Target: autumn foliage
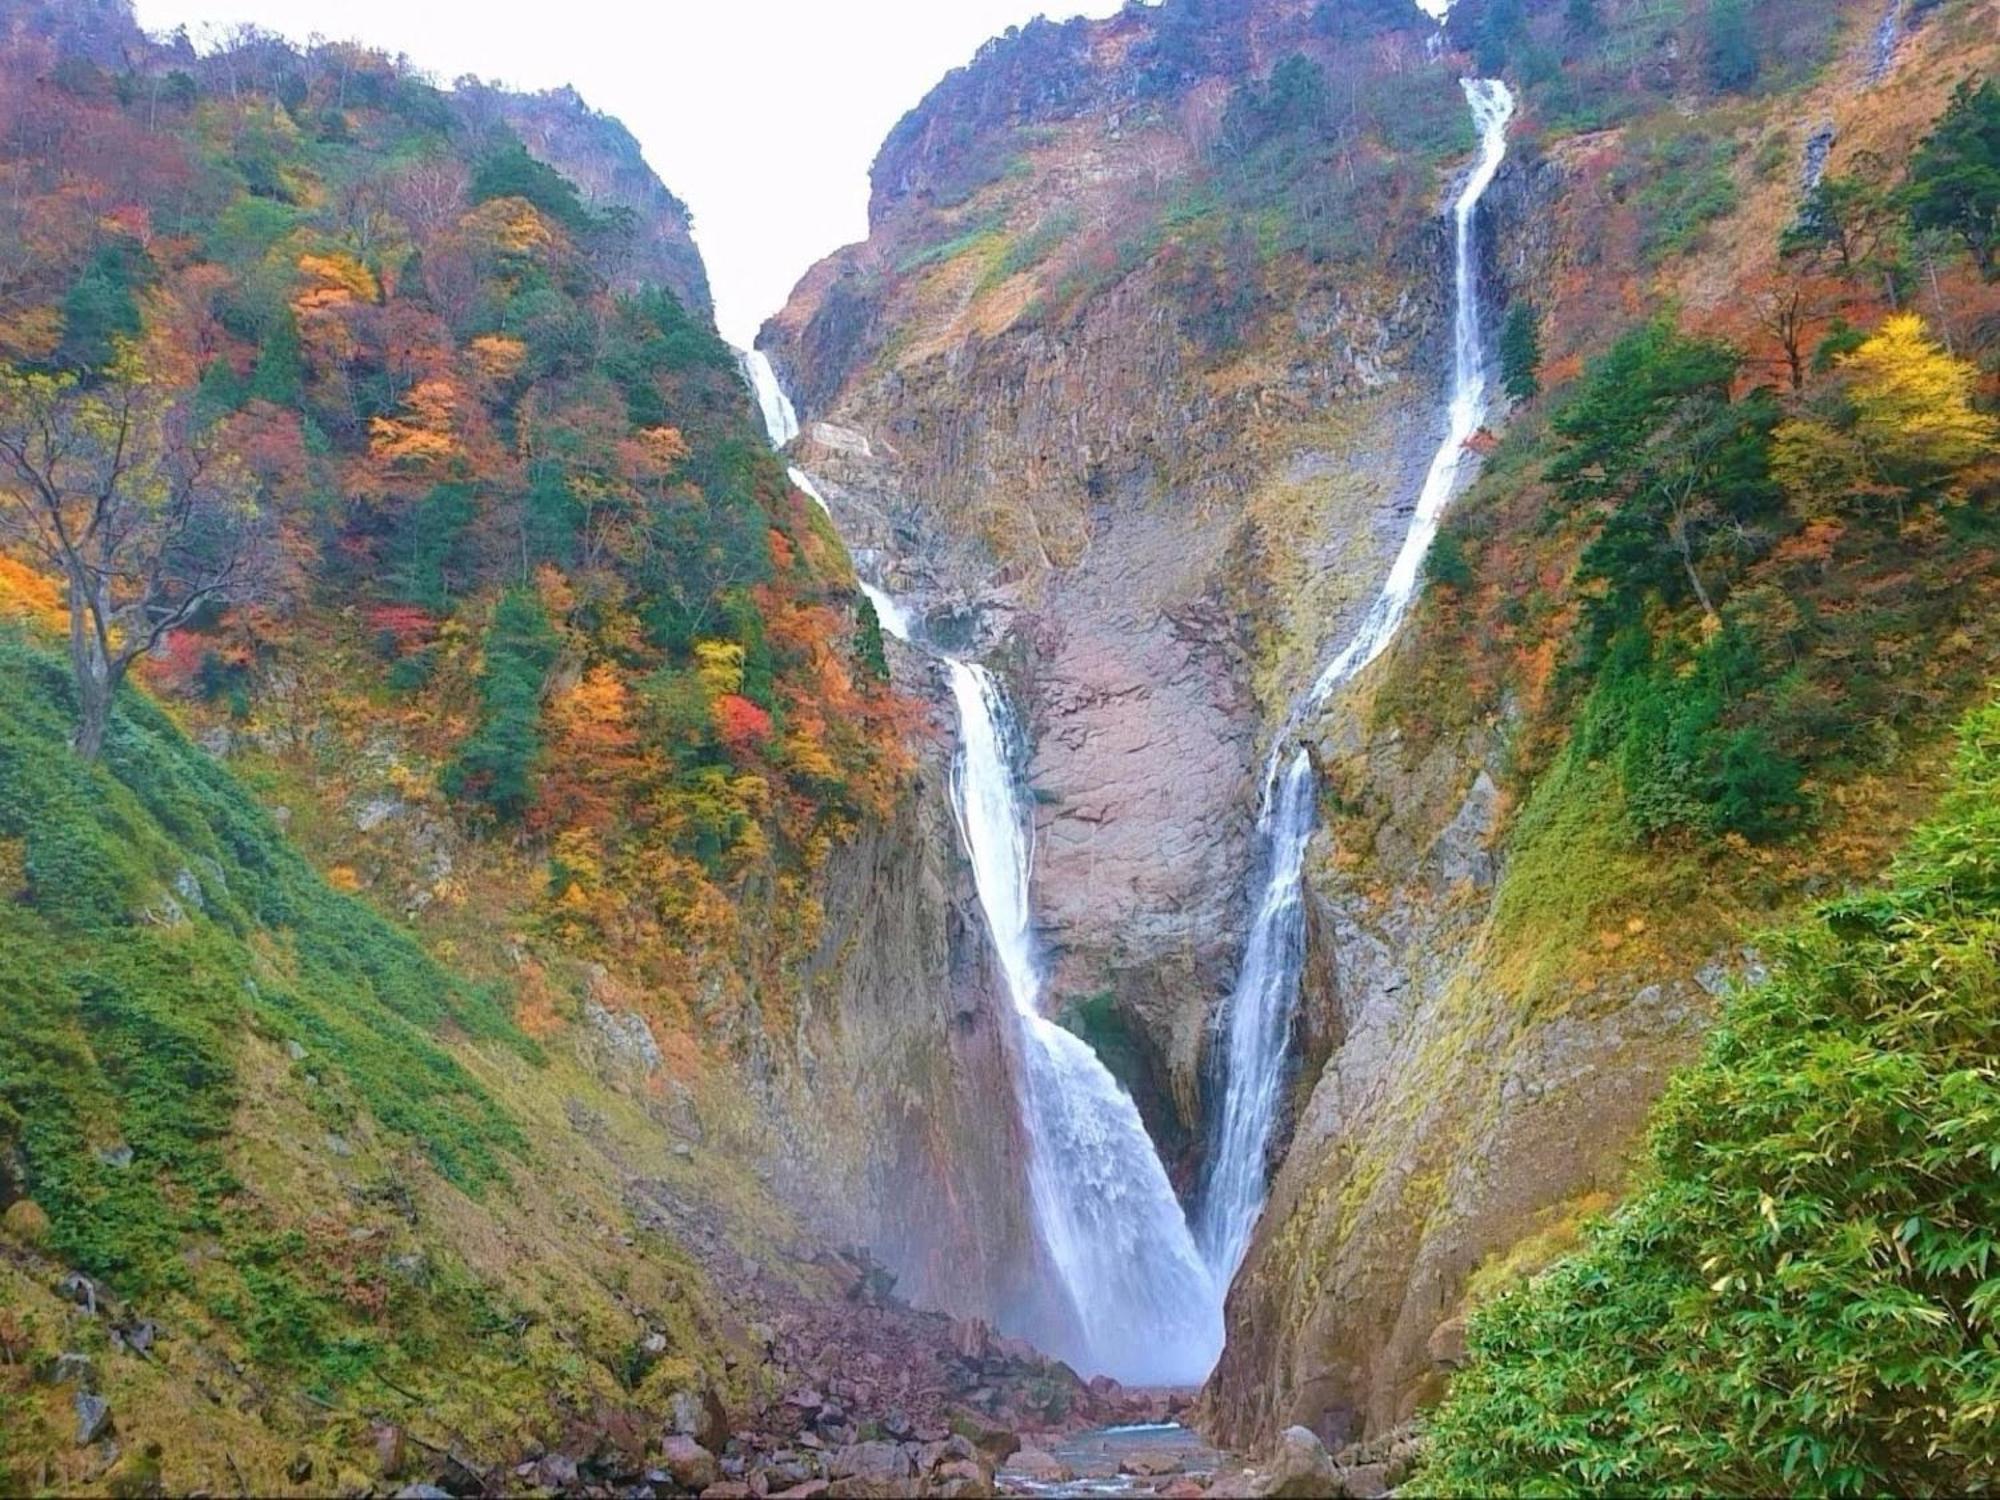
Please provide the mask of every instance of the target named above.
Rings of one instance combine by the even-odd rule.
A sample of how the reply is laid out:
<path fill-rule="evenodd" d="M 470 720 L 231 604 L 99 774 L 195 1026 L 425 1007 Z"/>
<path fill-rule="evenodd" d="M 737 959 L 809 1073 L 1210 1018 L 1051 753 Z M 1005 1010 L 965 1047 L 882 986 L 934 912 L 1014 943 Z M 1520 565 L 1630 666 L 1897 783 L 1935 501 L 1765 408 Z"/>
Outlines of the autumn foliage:
<path fill-rule="evenodd" d="M 909 714 L 874 673 L 853 670 L 856 606 L 846 560 L 814 535 L 780 464 L 766 451 L 731 356 L 706 319 L 662 287 L 623 287 L 634 223 L 533 158 L 494 110 L 440 92 L 386 58 L 340 46 L 303 51 L 251 32 L 210 57 L 135 42 L 117 76 L 23 31 L 0 46 L 0 372 L 16 391 L 72 393 L 94 413 L 110 409 L 119 379 L 142 378 L 189 451 L 212 456 L 235 506 L 259 518 L 268 564 L 256 597 L 221 598 L 173 623 L 147 680 L 258 731 L 331 789 L 352 770 L 354 749 L 395 739 L 400 794 L 433 799 L 464 828 L 541 867 L 541 916 L 563 944 L 620 957 L 666 988 L 692 983 L 710 947 L 811 941 L 810 930 L 755 920 L 744 904 L 781 899 L 793 911 L 831 847 L 894 799 L 908 770 Z M 63 592 L 27 550 L 0 552 L 0 619 L 57 623 Z"/>

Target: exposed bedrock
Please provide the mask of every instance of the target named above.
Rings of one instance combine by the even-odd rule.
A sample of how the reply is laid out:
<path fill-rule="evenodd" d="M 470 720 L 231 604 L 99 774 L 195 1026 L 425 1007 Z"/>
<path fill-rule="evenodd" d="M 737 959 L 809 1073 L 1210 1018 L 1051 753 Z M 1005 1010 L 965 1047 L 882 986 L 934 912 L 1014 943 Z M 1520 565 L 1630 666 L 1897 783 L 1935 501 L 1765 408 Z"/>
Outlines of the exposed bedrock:
<path fill-rule="evenodd" d="M 948 767 L 935 751 L 921 770 L 918 785 L 892 819 L 835 851 L 824 883 L 825 935 L 800 979 L 801 1007 L 790 1057 L 766 1070 L 765 1087 L 777 1133 L 768 1159 L 774 1185 L 838 1242 L 864 1244 L 899 1278 L 897 1291 L 915 1304 L 1021 1329 L 1036 1326 L 1041 1275 L 1027 1211 L 1010 1054 L 1014 1029 L 957 841 L 948 799 Z M 920 689 L 928 687 L 925 665 L 898 650 L 898 671 Z"/>
<path fill-rule="evenodd" d="M 1126 286 L 1085 307 L 1060 339 L 1036 330 L 976 336 L 882 367 L 867 360 L 868 335 L 856 332 L 849 356 L 863 361 L 828 408 L 807 408 L 804 450 L 854 545 L 883 566 L 889 586 L 935 609 L 934 628 L 958 645 L 986 645 L 1009 676 L 1027 728 L 1027 770 L 1036 798 L 1035 908 L 1052 964 L 1051 1008 L 1088 1034 L 1132 1089 L 1179 1179 L 1189 1181 L 1202 1107 L 1202 1056 L 1210 1022 L 1241 957 L 1254 818 L 1270 725 L 1344 618 L 1361 607 L 1401 536 L 1396 509 L 1435 440 L 1429 403 L 1443 303 L 1425 278 L 1411 275 L 1409 288 L 1381 294 L 1314 285 L 1274 315 L 1284 364 L 1257 388 L 1217 382 L 1191 358 L 1171 295 L 1160 287 Z M 799 371 L 828 330 L 795 307 L 791 326 L 806 332 L 767 340 L 780 364 Z M 1441 261 L 1445 242 L 1430 237 L 1406 250 L 1411 263 Z M 794 375 L 806 390 L 827 381 Z"/>

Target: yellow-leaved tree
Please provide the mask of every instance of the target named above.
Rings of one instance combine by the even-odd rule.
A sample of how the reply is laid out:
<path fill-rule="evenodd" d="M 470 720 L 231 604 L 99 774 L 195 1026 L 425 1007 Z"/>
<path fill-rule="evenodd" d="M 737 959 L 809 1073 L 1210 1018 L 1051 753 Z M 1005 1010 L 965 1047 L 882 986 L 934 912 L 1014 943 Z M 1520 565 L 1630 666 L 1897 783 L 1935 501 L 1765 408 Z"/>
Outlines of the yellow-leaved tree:
<path fill-rule="evenodd" d="M 2000 422 L 1974 405 L 1978 371 L 1933 340 L 1917 314 L 1898 314 L 1840 362 L 1830 411 L 1787 421 L 1776 431 L 1772 470 L 1796 505 L 1807 514 L 1824 512 L 1851 497 L 1886 495 L 1894 499 L 1900 516 L 1908 499 L 1937 493 L 1993 452 L 2000 441 Z"/>
<path fill-rule="evenodd" d="M 257 503 L 254 476 L 194 418 L 194 391 L 157 378 L 128 347 L 105 375 L 91 382 L 0 366 L 0 539 L 26 548 L 64 584 L 69 644 L 78 702 L 75 748 L 87 760 L 100 755 L 114 695 L 134 662 L 205 608 L 242 599 L 269 575 L 272 559 L 270 530 Z"/>

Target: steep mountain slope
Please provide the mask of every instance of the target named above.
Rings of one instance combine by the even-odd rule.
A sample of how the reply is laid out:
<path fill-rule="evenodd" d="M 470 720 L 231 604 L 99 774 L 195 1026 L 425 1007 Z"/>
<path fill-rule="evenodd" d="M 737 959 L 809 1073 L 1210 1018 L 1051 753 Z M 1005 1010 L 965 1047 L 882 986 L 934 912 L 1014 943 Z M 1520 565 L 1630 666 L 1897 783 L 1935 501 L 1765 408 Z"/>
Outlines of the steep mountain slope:
<path fill-rule="evenodd" d="M 1852 400 L 1859 375 L 1838 372 L 1841 329 L 1883 318 L 1882 263 L 1844 279 L 1777 243 L 1800 210 L 1798 119 L 1835 122 L 1832 180 L 1894 184 L 1877 162 L 1907 161 L 1977 56 L 1992 57 L 1992 9 L 1935 8 L 1872 86 L 1874 7 L 1855 7 L 1841 43 L 1801 89 L 1773 88 L 1695 119 L 1691 133 L 1727 131 L 1727 148 L 1688 142 L 1679 110 L 1576 142 L 1516 140 L 1532 171 L 1559 182 L 1529 261 L 1552 395 L 1524 410 L 1448 534 L 1445 570 L 1400 648 L 1324 722 L 1320 756 L 1331 790 L 1319 876 L 1321 930 L 1339 934 L 1327 1032 L 1341 1039 L 1311 1092 L 1250 1261 L 1232 1293 L 1232 1344 L 1211 1391 L 1218 1430 L 1246 1443 L 1303 1420 L 1333 1439 L 1407 1420 L 1459 1359 L 1463 1310 L 1568 1245 L 1579 1221 L 1617 1197 L 1651 1100 L 1698 1039 L 1730 978 L 1761 971 L 1755 934 L 1802 897 L 1877 871 L 1935 787 L 1938 736 L 1996 661 L 1990 461 L 1940 479 L 1911 513 L 1859 498 L 1836 473 L 1771 485 L 1769 424 Z M 1936 251 L 1950 290 L 1922 298 L 1922 311 L 1992 375 L 1991 288 L 1960 253 Z M 1671 397 L 1599 450 L 1625 395 L 1642 402 L 1648 363 L 1682 355 L 1710 359 L 1737 399 Z M 1698 459 L 1704 516 L 1677 522 L 1670 478 L 1617 479 L 1621 460 L 1653 476 L 1686 475 L 1698 411 L 1738 431 L 1747 468 Z M 1678 295 L 1685 324 L 1716 343 L 1629 336 L 1591 364 L 1599 343 Z M 1814 320 L 1793 341 L 1832 343 L 1792 390 L 1782 330 L 1794 298 Z M 1685 245 L 1659 245 L 1663 210 L 1714 195 Z M 1623 305 L 1593 291 L 1607 275 L 1630 277 Z M 1709 152 L 1709 189 L 1675 166 Z M 1609 48 L 1622 43 L 1617 12 L 1601 6 Z M 1687 536 L 1701 599 L 1674 549 Z"/>
<path fill-rule="evenodd" d="M 882 1289 L 989 1320 L 1035 1294 L 1004 1045 L 923 704 L 895 688 L 860 619 L 846 552 L 764 446 L 730 352 L 714 333 L 685 215 L 621 130 L 568 95 L 445 94 L 376 53 L 245 36 L 213 55 L 141 36 L 123 5 L 55 2 L 0 7 L 0 449 L 6 751 L 0 757 L 0 1210 L 4 1210 L 0 1487 L 353 1488 L 552 1455 L 536 1485 L 639 1475 L 665 1424 L 720 1449 L 731 1419 L 818 1427 L 834 1447 L 895 1407 L 926 1432 L 976 1392 L 984 1423 L 1080 1418 L 1096 1398 L 1018 1349 L 885 1302 Z M 161 633 L 113 699 L 101 760 L 78 756 L 64 575 L 74 564 L 109 623 L 93 663 Z M 98 502 L 121 519 L 73 564 L 61 528 Z M 817 1416 L 774 1404 L 805 1379 L 829 1388 Z M 72 1445 L 70 1429 L 101 1395 L 113 1415 Z"/>
<path fill-rule="evenodd" d="M 1433 1428 L 1433 1457 L 1417 1492 L 1449 1494 L 1601 1489 L 1949 1493 L 1978 1491 L 2000 1463 L 1992 1315 L 2000 1284 L 1991 1274 L 2000 1106 L 1991 1062 L 1996 1046 L 1994 928 L 2000 864 L 2000 717 L 1991 706 L 1968 719 L 1946 798 L 1889 871 L 1887 888 L 1829 902 L 1778 940 L 1772 977 L 1726 1002 L 1701 1062 L 1674 1084 L 1651 1139 L 1644 1192 L 1588 1236 L 1580 1256 L 1478 1316 L 1471 1362 Z"/>
<path fill-rule="evenodd" d="M 1325 787 L 1312 858 L 1294 1135 L 1229 1310 L 1230 1342 L 1207 1402 L 1214 1433 L 1248 1447 L 1302 1421 L 1333 1442 L 1390 1428 L 1437 1394 L 1457 1358 L 1461 1309 L 1569 1244 L 1579 1219 L 1616 1197 L 1655 1096 L 1695 1047 L 1730 977 L 1759 970 L 1753 933 L 1808 894 L 1878 870 L 1935 787 L 1938 735 L 1994 664 L 1991 464 L 1982 438 L 1932 474 L 1822 465 L 1904 361 L 1935 371 L 1957 403 L 1992 401 L 1994 296 L 1972 239 L 1925 230 L 1903 171 L 1963 80 L 1994 67 L 1995 8 L 1975 0 L 1933 5 L 1460 3 L 1438 51 L 1405 6 L 1172 0 L 1097 23 L 1033 26 L 994 44 L 897 127 L 877 161 L 870 240 L 813 269 L 763 340 L 805 405 L 805 449 L 847 528 L 891 558 L 892 580 L 1012 664 L 1041 800 L 1036 898 L 1072 1022 L 1121 1062 L 1166 1149 L 1192 1169 L 1213 1075 L 1205 1044 L 1240 955 L 1261 751 L 1380 579 L 1438 425 L 1449 252 L 1438 210 L 1470 144 L 1457 74 L 1501 72 L 1522 97 L 1507 162 L 1480 215 L 1487 297 L 1516 403 L 1436 560 L 1430 594 L 1401 643 L 1306 729 Z M 1856 353 L 1887 315 L 1914 308 L 1922 324 Z M 1615 416 L 1652 379 L 1658 404 Z"/>

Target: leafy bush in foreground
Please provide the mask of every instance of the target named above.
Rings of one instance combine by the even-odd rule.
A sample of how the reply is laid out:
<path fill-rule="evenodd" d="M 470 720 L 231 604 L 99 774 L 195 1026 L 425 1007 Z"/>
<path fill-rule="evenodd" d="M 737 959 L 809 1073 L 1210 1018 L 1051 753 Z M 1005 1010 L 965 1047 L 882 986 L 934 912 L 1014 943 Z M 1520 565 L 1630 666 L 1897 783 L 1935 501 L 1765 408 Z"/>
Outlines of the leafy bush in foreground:
<path fill-rule="evenodd" d="M 1569 1260 L 1478 1314 L 1470 1332 L 1471 1361 L 1432 1422 L 1429 1459 L 1411 1493 L 1978 1493 L 1993 1488 L 2000 1462 L 2000 918 L 2000 703 L 1966 721 L 1955 789 L 1876 893 L 1834 899 L 1775 943 L 1773 977 L 1731 999 L 1701 1061 L 1682 1075 L 1663 1100 L 1651 1138 L 1649 1182 Z"/>

